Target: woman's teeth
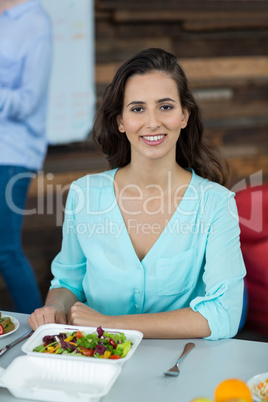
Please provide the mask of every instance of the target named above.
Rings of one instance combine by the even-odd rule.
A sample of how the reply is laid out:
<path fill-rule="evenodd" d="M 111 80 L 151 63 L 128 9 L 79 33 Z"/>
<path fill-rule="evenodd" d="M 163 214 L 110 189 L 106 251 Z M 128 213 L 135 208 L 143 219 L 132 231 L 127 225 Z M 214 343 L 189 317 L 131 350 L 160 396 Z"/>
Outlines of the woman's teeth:
<path fill-rule="evenodd" d="M 143 136 L 143 138 L 149 141 L 157 141 L 162 139 L 162 137 L 163 139 L 165 135 L 157 135 L 155 136 Z"/>

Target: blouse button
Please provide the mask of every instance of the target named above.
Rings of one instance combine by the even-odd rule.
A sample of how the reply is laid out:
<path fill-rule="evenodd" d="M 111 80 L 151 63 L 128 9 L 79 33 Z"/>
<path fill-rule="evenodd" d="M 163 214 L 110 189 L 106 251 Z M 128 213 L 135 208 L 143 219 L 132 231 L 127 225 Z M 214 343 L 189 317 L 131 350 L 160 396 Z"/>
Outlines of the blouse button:
<path fill-rule="evenodd" d="M 135 293 L 138 294 L 140 294 L 140 290 L 139 289 L 135 289 Z"/>

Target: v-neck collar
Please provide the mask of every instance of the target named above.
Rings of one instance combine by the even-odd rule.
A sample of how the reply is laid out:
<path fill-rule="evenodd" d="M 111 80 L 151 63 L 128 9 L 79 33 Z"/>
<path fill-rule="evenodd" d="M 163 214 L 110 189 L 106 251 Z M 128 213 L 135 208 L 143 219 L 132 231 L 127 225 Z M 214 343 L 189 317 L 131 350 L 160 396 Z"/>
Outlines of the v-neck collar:
<path fill-rule="evenodd" d="M 127 240 L 130 245 L 130 248 L 134 254 L 136 260 L 142 265 L 147 261 L 154 252 L 157 247 L 159 243 L 161 243 L 166 231 L 167 227 L 172 224 L 176 217 L 180 213 L 179 211 L 183 205 L 193 184 L 194 179 L 195 177 L 195 173 L 193 169 L 188 170 L 192 173 L 191 179 L 183 196 L 179 204 L 171 217 L 163 230 L 155 242 L 141 261 L 136 252 L 131 239 L 125 222 L 117 201 L 114 184 L 115 177 L 118 167 L 111 172 L 113 180 L 111 184 L 112 186 L 113 196 L 115 200 L 115 206 L 116 212 L 122 222 L 123 227 Z"/>

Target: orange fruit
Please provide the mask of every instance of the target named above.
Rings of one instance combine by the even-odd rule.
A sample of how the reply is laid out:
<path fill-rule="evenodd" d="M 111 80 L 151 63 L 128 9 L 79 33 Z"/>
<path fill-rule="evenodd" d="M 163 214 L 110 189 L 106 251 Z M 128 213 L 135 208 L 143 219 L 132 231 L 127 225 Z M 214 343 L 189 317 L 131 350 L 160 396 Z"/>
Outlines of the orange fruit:
<path fill-rule="evenodd" d="M 245 402 L 253 402 L 252 396 L 250 391 L 247 385 L 244 381 L 237 379 L 227 379 L 222 382 L 216 387 L 214 395 L 215 401 L 216 402 L 230 402 L 242 400 Z"/>

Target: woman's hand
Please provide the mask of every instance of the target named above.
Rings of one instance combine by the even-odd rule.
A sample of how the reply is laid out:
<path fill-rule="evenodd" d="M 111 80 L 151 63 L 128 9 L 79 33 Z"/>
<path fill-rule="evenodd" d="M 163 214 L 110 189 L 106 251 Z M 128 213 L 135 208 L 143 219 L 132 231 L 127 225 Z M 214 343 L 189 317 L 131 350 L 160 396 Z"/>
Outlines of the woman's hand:
<path fill-rule="evenodd" d="M 28 321 L 32 329 L 36 330 L 39 326 L 44 324 L 51 323 L 66 324 L 67 322 L 66 313 L 71 307 L 78 299 L 69 289 L 65 288 L 58 288 L 54 289 L 51 289 L 48 294 L 46 299 L 45 306 L 34 311 L 29 318 Z"/>
<path fill-rule="evenodd" d="M 52 323 L 65 324 L 67 323 L 66 315 L 64 309 L 59 305 L 55 304 L 53 305 L 46 305 L 43 307 L 35 310 L 31 315 L 28 320 L 28 322 L 32 329 L 35 330 L 40 326 L 44 324 Z"/>
<path fill-rule="evenodd" d="M 88 306 L 82 303 L 78 302 L 76 302 L 70 309 L 67 315 L 67 323 L 71 325 L 88 326 L 97 327 L 101 325 L 105 326 L 107 321 L 107 316 L 104 315 L 94 310 Z"/>

